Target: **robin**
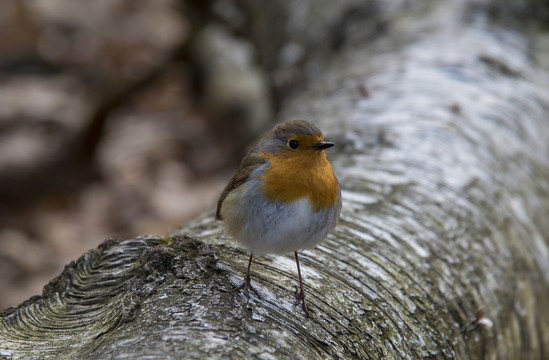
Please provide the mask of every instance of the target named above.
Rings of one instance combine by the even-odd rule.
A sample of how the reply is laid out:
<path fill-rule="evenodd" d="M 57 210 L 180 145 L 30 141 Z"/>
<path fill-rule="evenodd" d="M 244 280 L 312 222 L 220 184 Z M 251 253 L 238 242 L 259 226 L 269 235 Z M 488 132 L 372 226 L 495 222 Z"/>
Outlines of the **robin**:
<path fill-rule="evenodd" d="M 249 290 L 256 292 L 251 285 L 250 272 L 253 255 L 294 253 L 299 277 L 299 291 L 296 291 L 296 298 L 301 304 L 307 316 L 311 312 L 306 303 L 297 250 L 312 248 L 325 238 L 328 232 L 334 228 L 339 218 L 341 207 L 341 193 L 338 181 L 324 151 L 335 143 L 325 141 L 322 132 L 311 122 L 303 120 L 294 120 L 279 124 L 261 138 L 243 159 L 237 172 L 231 179 L 221 194 L 217 204 L 216 219 L 224 220 L 227 233 L 251 250 L 245 280 L 236 290 L 244 289 L 249 298 Z"/>

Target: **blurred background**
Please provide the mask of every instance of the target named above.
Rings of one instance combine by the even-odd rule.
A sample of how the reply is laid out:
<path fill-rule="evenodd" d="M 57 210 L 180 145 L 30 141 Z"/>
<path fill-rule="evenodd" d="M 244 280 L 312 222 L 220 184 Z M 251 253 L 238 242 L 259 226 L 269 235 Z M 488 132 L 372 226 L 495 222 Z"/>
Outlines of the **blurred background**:
<path fill-rule="evenodd" d="M 361 33 L 367 38 L 384 29 L 384 18 L 377 15 L 377 4 L 393 3 L 356 0 L 316 0 L 259 2 L 255 0 L 102 0 L 86 1 L 64 0 L 1 0 L 0 5 L 0 311 L 41 292 L 42 287 L 61 272 L 65 265 L 108 238 L 126 239 L 145 234 L 167 234 L 213 206 L 219 194 L 250 144 L 257 135 L 270 128 L 282 103 L 322 69 L 322 63 L 345 42 L 361 41 Z M 357 96 L 367 96 L 367 91 L 357 86 Z"/>
<path fill-rule="evenodd" d="M 216 19 L 215 11 L 236 17 L 243 16 L 228 2 L 216 11 L 213 3 L 169 0 L 114 0 L 80 1 L 68 0 L 20 1 L 2 0 L 0 4 L 0 311 L 41 292 L 43 286 L 62 271 L 64 266 L 108 238 L 127 239 L 143 234 L 166 234 L 212 206 L 249 142 L 273 120 L 267 79 L 255 64 L 253 49 L 249 43 L 235 36 L 228 20 Z"/>

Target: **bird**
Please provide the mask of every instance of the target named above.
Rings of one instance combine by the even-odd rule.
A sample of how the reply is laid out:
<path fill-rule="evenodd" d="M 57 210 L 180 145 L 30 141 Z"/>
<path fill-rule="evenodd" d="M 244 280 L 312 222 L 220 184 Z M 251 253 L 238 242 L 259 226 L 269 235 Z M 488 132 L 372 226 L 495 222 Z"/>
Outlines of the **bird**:
<path fill-rule="evenodd" d="M 339 182 L 326 156 L 325 150 L 336 145 L 332 142 L 325 141 L 323 133 L 312 122 L 305 120 L 291 120 L 279 124 L 262 136 L 243 158 L 237 171 L 221 193 L 217 203 L 215 218 L 224 222 L 226 233 L 250 251 L 248 265 L 243 284 L 234 290 L 244 290 L 249 301 L 249 289 L 259 296 L 251 284 L 250 269 L 254 255 L 294 253 L 299 281 L 299 288 L 296 292 L 296 305 L 301 304 L 307 318 L 313 310 L 307 305 L 299 262 L 298 251 L 312 248 L 322 241 L 338 222 L 342 206 L 342 200 Z"/>

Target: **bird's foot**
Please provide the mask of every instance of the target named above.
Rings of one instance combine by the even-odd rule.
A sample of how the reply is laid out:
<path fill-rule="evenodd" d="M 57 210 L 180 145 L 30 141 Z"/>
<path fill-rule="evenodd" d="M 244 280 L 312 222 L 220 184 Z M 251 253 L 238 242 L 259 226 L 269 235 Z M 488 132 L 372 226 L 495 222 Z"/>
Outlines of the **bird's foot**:
<path fill-rule="evenodd" d="M 311 314 L 315 314 L 315 311 L 307 305 L 307 303 L 305 299 L 305 295 L 304 291 L 297 288 L 295 292 L 295 296 L 297 301 L 294 305 L 295 306 L 301 304 L 306 316 L 308 318 Z"/>
<path fill-rule="evenodd" d="M 243 290 L 244 294 L 249 302 L 250 294 L 249 296 L 250 290 L 259 298 L 261 298 L 261 297 L 259 293 L 251 284 L 251 279 L 249 275 L 247 275 L 241 285 L 231 290 L 234 291 L 238 291 Z"/>

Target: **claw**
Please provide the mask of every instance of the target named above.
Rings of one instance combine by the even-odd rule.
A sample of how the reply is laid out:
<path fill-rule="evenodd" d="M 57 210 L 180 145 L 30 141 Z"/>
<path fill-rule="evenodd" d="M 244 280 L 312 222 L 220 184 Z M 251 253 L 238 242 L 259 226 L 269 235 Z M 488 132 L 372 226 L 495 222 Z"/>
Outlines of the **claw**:
<path fill-rule="evenodd" d="M 313 309 L 308 306 L 306 301 L 305 300 L 305 294 L 302 290 L 297 289 L 296 288 L 295 295 L 297 302 L 293 305 L 296 306 L 300 304 L 301 304 L 307 318 L 311 315 L 309 314 L 314 314 L 316 313 Z"/>
<path fill-rule="evenodd" d="M 249 274 L 248 272 L 243 282 L 240 286 L 234 288 L 230 291 L 235 291 L 244 290 L 244 292 L 249 302 L 249 295 L 250 289 L 257 297 L 261 298 L 260 294 L 259 293 L 251 284 L 251 278 Z"/>
<path fill-rule="evenodd" d="M 253 254 L 250 254 L 250 256 L 247 270 L 245 278 L 243 282 L 240 286 L 234 288 L 232 291 L 236 291 L 243 290 L 247 298 L 248 303 L 250 298 L 249 293 L 250 289 L 257 297 L 261 298 L 261 297 L 258 292 L 251 284 L 250 270 L 253 257 Z"/>

